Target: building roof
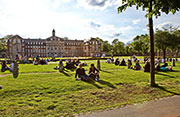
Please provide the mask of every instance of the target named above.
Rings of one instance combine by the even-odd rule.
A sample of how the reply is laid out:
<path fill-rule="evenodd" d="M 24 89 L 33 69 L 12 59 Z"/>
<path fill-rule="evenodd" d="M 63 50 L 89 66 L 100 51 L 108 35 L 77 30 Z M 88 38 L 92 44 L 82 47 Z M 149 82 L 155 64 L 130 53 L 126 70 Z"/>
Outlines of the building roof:
<path fill-rule="evenodd" d="M 29 39 L 24 39 L 25 42 L 45 42 L 45 39 L 33 39 L 27 38 Z"/>
<path fill-rule="evenodd" d="M 63 41 L 64 39 L 56 36 L 53 36 L 49 37 L 45 40 L 49 41 L 53 41 L 51 40 L 56 41 Z"/>
<path fill-rule="evenodd" d="M 24 39 L 18 35 L 15 35 L 11 38 L 9 39 L 18 39 L 16 38 L 20 39 Z"/>

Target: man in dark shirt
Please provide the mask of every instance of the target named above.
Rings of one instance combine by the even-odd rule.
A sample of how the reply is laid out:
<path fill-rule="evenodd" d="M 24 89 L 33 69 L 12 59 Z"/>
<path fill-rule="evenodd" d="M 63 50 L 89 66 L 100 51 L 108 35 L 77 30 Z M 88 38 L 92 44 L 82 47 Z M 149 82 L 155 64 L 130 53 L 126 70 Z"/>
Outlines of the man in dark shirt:
<path fill-rule="evenodd" d="M 76 72 L 75 76 L 76 80 L 88 80 L 88 76 L 86 75 L 85 70 L 86 69 L 82 68 L 82 64 L 79 64 L 79 67 L 76 71 Z M 77 75 L 78 77 L 80 79 L 77 79 Z"/>

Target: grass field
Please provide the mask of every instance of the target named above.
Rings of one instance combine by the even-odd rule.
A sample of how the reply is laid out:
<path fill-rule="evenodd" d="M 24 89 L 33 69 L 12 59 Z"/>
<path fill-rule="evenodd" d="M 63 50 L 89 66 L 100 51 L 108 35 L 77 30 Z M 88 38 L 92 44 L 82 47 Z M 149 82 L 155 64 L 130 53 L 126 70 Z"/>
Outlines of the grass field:
<path fill-rule="evenodd" d="M 102 70 L 100 73 L 101 81 L 95 82 L 94 81 L 88 82 L 80 81 L 76 81 L 74 77 L 76 71 L 67 70 L 63 73 L 59 73 L 58 71 L 53 69 L 59 63 L 51 63 L 48 65 L 38 65 L 38 66 L 27 64 L 23 64 L 19 66 L 20 70 L 19 78 L 14 79 L 9 71 L 0 74 L 0 84 L 3 87 L 0 91 L 0 116 L 23 116 L 28 117 L 53 116 L 72 116 L 75 114 L 83 113 L 101 110 L 114 108 L 118 108 L 124 106 L 128 104 L 138 103 L 172 95 L 180 94 L 180 62 L 177 62 L 173 72 L 156 72 L 156 82 L 160 85 L 156 88 L 149 87 L 150 73 L 144 73 L 142 70 L 138 71 L 134 71 L 126 67 L 120 66 L 116 66 L 113 64 L 108 64 L 104 62 L 101 62 L 101 66 Z M 96 61 L 87 61 L 88 66 L 84 68 L 88 71 L 88 69 L 91 63 L 96 63 Z"/>

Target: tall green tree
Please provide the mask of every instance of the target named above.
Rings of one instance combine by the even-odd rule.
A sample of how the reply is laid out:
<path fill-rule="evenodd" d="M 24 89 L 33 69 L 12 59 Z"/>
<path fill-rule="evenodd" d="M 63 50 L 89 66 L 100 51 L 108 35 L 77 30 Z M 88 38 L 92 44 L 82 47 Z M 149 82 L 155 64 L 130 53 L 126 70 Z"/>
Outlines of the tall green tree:
<path fill-rule="evenodd" d="M 112 46 L 118 43 L 119 41 L 119 39 L 114 39 L 112 42 Z"/>
<path fill-rule="evenodd" d="M 139 35 L 134 38 L 132 43 L 131 44 L 134 50 L 135 51 L 139 54 L 142 55 L 146 55 L 147 54 L 150 47 L 149 44 L 149 38 L 147 34 L 143 35 L 144 34 L 140 35 L 139 37 Z"/>
<path fill-rule="evenodd" d="M 110 43 L 108 41 L 104 41 L 98 37 L 96 38 L 101 44 L 101 51 L 103 52 L 110 53 L 111 52 L 111 48 L 112 48 Z"/>
<path fill-rule="evenodd" d="M 13 35 L 7 35 L 2 38 L 0 38 L 0 51 L 3 52 L 7 51 L 7 40 L 13 37 Z"/>
<path fill-rule="evenodd" d="M 155 36 L 155 45 L 159 50 L 163 50 L 163 58 L 166 59 L 166 51 L 169 46 L 170 48 L 171 43 L 172 44 L 171 40 L 173 39 L 171 34 L 167 31 L 163 31 L 160 30 L 156 31 Z"/>
<path fill-rule="evenodd" d="M 177 29 L 172 32 L 174 38 L 173 45 L 171 48 L 175 50 L 173 51 L 176 51 L 176 57 L 177 57 L 180 50 L 180 30 Z"/>
<path fill-rule="evenodd" d="M 151 86 L 154 87 L 156 86 L 155 82 L 155 78 L 154 59 L 154 43 L 153 20 L 153 16 L 157 17 L 161 15 L 162 11 L 163 12 L 167 14 L 170 12 L 174 13 L 173 14 L 180 10 L 180 0 L 122 0 L 122 4 L 124 4 L 118 8 L 118 12 L 121 12 L 127 9 L 127 7 L 130 7 L 135 6 L 137 10 L 140 8 L 142 8 L 142 10 L 147 12 L 148 13 L 144 16 L 148 17 L 149 25 L 148 24 L 149 28 L 150 45 L 151 61 Z"/>
<path fill-rule="evenodd" d="M 125 53 L 125 44 L 123 42 L 119 41 L 114 45 L 113 46 L 113 54 L 118 55 L 124 55 Z"/>

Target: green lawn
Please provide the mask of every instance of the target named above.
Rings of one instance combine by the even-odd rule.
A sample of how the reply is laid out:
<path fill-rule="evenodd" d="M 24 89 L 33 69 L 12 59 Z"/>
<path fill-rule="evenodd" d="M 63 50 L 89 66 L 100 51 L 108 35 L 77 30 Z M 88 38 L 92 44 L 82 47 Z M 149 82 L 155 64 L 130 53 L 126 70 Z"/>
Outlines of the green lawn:
<path fill-rule="evenodd" d="M 20 70 L 19 77 L 15 80 L 10 72 L 0 73 L 0 85 L 4 86 L 0 91 L 0 116 L 23 116 L 27 117 L 40 116 L 72 116 L 73 114 L 80 113 L 90 112 L 104 109 L 117 108 L 127 105 L 127 104 L 138 103 L 172 95 L 180 94 L 180 62 L 176 63 L 176 67 L 173 68 L 174 72 L 160 72 L 156 73 L 156 81 L 160 87 L 154 88 L 149 87 L 150 74 L 142 71 L 134 71 L 126 67 L 120 66 L 116 66 L 113 64 L 108 64 L 104 62 L 101 62 L 101 66 L 102 70 L 100 73 L 101 81 L 97 82 L 91 81 L 92 82 L 76 81 L 74 77 L 76 71 L 67 70 L 63 73 L 59 73 L 58 71 L 53 69 L 58 63 L 51 63 L 48 65 L 38 65 L 38 66 L 27 64 L 23 64 L 19 66 Z M 85 69 L 86 69 L 88 73 L 88 69 L 91 63 L 96 63 L 96 61 L 87 61 L 88 65 Z"/>

